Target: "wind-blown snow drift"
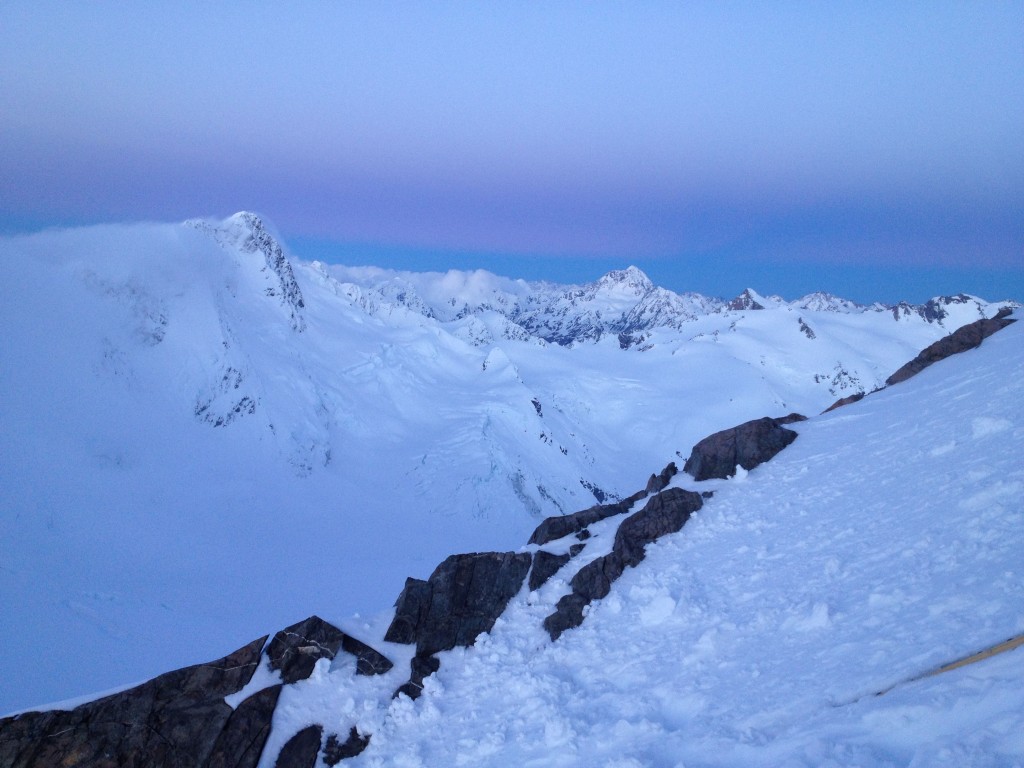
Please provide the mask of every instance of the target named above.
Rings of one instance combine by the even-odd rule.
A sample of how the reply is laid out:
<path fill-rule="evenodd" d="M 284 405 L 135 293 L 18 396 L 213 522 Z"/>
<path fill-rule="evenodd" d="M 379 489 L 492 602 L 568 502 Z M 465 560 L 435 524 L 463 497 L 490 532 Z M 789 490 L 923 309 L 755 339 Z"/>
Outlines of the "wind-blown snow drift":
<path fill-rule="evenodd" d="M 315 612 L 333 618 L 388 605 L 408 572 L 425 572 L 453 550 L 502 549 L 524 540 L 539 518 L 631 492 L 654 470 L 709 432 L 767 413 L 818 412 L 839 396 L 873 388 L 921 348 L 961 324 L 998 308 L 966 296 L 918 307 L 864 308 L 817 295 L 790 304 L 747 292 L 763 310 L 657 289 L 635 268 L 612 273 L 588 287 L 527 284 L 479 272 L 417 275 L 309 264 L 291 259 L 256 216 L 241 214 L 222 222 L 96 227 L 0 241 L 8 296 L 0 307 L 4 339 L 0 349 L 0 595 L 8 627 L 0 657 L 0 711 L 136 681 L 173 667 L 214 657 L 244 638 Z"/>

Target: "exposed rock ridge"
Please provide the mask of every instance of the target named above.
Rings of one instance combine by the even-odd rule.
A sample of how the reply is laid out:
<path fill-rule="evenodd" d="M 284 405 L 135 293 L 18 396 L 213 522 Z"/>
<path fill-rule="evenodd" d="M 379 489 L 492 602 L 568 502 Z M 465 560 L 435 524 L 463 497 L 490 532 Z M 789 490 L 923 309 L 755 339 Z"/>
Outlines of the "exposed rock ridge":
<path fill-rule="evenodd" d="M 885 386 L 878 388 L 869 393 L 860 392 L 840 399 L 823 411 L 825 413 L 861 400 L 867 394 L 871 394 L 892 385 L 908 380 L 936 362 L 956 354 L 979 347 L 983 340 L 1016 321 L 1012 316 L 1014 308 L 1002 307 L 993 318 L 983 318 L 963 326 L 925 348 L 914 358 L 905 364 L 886 379 Z"/>
<path fill-rule="evenodd" d="M 183 768 L 210 765 L 216 743 L 227 749 L 226 742 L 253 741 L 253 724 L 237 720 L 231 723 L 233 711 L 223 698 L 242 689 L 249 682 L 258 665 L 266 637 L 262 637 L 219 660 L 167 673 L 135 688 L 86 703 L 70 711 L 30 712 L 0 721 L 0 764 L 8 768 L 49 768 L 53 766 L 162 766 Z"/>
<path fill-rule="evenodd" d="M 259 763 L 270 733 L 274 711 L 283 687 L 307 678 L 319 658 L 333 659 L 340 649 L 357 656 L 357 674 L 376 674 L 391 668 L 391 662 L 373 649 L 315 616 L 278 632 L 269 645 L 265 635 L 221 659 L 167 673 L 137 687 L 89 702 L 68 711 L 29 712 L 0 720 L 0 764 L 6 768 L 98 767 L 151 768 L 254 768 Z M 294 734 L 286 743 L 275 763 L 283 768 L 313 766 L 320 749 L 322 726 L 316 725 Z M 233 708 L 224 698 L 241 692 L 251 680 L 262 659 L 282 680 L 257 690 Z M 365 748 L 369 738 L 349 735 L 343 744 L 334 733 L 334 754 Z"/>
<path fill-rule="evenodd" d="M 572 514 L 547 518 L 532 533 L 528 543 L 542 545 L 583 530 L 595 522 L 617 515 L 626 513 L 638 501 L 665 488 L 677 472 L 676 464 L 670 463 L 657 475 L 652 474 L 644 491 L 638 492 L 616 503 L 604 505 L 597 505 Z"/>
<path fill-rule="evenodd" d="M 887 386 L 905 381 L 939 360 L 978 347 L 984 339 L 1016 321 L 1010 316 L 1013 311 L 1009 308 L 1002 308 L 992 319 L 981 319 L 961 327 L 949 335 L 935 342 L 923 350 L 918 355 L 895 372 L 886 381 Z"/>
<path fill-rule="evenodd" d="M 356 656 L 356 675 L 388 673 L 393 663 L 371 647 L 315 616 L 277 632 L 269 643 L 264 636 L 221 660 L 172 672 L 130 690 L 81 705 L 70 711 L 32 712 L 0 720 L 0 765 L 13 768 L 40 768 L 51 766 L 154 766 L 158 768 L 252 768 L 263 761 L 277 704 L 283 689 L 309 677 L 320 659 L 333 660 L 341 650 Z M 424 679 L 440 668 L 439 652 L 473 644 L 481 633 L 488 632 L 530 575 L 529 590 L 536 590 L 584 549 L 591 524 L 629 511 L 637 501 L 650 497 L 645 506 L 619 523 L 611 551 L 582 566 L 570 580 L 571 592 L 561 598 L 543 625 L 553 640 L 582 622 L 586 605 L 607 595 L 614 580 L 644 559 L 647 544 L 680 529 L 711 494 L 667 487 L 678 471 L 672 462 L 661 473 L 651 476 L 644 490 L 617 504 L 600 506 L 543 522 L 530 538 L 532 543 L 546 543 L 575 533 L 578 540 L 567 552 L 476 553 L 450 556 L 436 568 L 428 580 L 408 579 L 385 637 L 387 641 L 416 645 L 408 681 L 394 692 L 416 698 L 422 691 Z M 321 760 L 330 767 L 363 751 L 371 739 L 352 724 L 344 740 L 315 722 L 280 740 L 274 764 L 279 768 L 312 768 Z M 234 709 L 224 698 L 242 692 L 263 660 L 280 679 L 250 693 Z M 804 417 L 794 414 L 780 419 L 761 419 L 723 432 L 745 435 L 752 424 L 756 436 Z M 746 461 L 744 438 L 732 440 L 734 454 Z M 772 444 L 759 461 L 767 460 L 793 438 L 783 438 L 783 445 Z"/>
<path fill-rule="evenodd" d="M 594 600 L 605 597 L 609 592 L 612 584 L 624 571 L 626 567 L 635 567 L 644 557 L 647 544 L 666 534 L 680 530 L 692 513 L 700 509 L 703 503 L 701 494 L 677 488 L 673 488 L 657 494 L 638 512 L 625 519 L 618 527 L 612 551 L 582 567 L 573 577 L 570 583 L 572 591 L 559 600 L 553 613 L 546 618 L 543 625 L 553 641 L 566 630 L 580 625 L 584 618 L 584 608 Z"/>
<path fill-rule="evenodd" d="M 268 232 L 259 216 L 248 212 L 241 212 L 232 217 L 245 225 L 245 234 L 239 244 L 243 252 L 251 253 L 260 252 L 264 257 L 267 270 L 277 278 L 278 288 L 266 288 L 267 296 L 280 296 L 281 303 L 289 310 L 292 328 L 300 333 L 306 326 L 302 311 L 305 306 L 300 288 L 294 276 L 291 264 L 285 255 L 281 246 Z"/>

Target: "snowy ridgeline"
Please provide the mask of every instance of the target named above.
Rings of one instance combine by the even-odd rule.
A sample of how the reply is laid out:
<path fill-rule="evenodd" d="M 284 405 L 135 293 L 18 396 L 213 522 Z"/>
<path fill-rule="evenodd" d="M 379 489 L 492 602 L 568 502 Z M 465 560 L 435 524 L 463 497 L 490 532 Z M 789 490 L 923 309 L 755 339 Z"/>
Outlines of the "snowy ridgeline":
<path fill-rule="evenodd" d="M 540 518 L 614 500 L 643 486 L 647 476 L 712 431 L 758 416 L 819 412 L 840 397 L 874 389 L 923 346 L 1002 306 L 959 295 L 919 306 L 861 307 L 820 293 L 789 303 L 748 291 L 730 302 L 660 289 L 633 267 L 581 287 L 531 284 L 483 273 L 409 274 L 295 261 L 255 215 L 241 213 L 223 222 L 100 227 L 0 240 L 9 292 L 0 309 L 5 336 L 0 362 L 0 600 L 10 627 L 0 655 L 0 712 L 108 688 L 219 655 L 240 641 L 309 614 L 342 617 L 390 605 L 408 574 L 423 576 L 450 552 L 502 549 L 522 543 Z"/>

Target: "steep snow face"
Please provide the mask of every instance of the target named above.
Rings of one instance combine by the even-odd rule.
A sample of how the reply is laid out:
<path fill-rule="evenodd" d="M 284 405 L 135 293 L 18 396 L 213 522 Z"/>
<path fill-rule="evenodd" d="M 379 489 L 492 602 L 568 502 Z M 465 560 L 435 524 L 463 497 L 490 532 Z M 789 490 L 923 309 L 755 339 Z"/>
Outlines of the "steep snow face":
<path fill-rule="evenodd" d="M 257 268 L 264 277 L 263 294 L 269 297 L 279 297 L 281 304 L 288 312 L 293 330 L 301 332 L 306 327 L 302 312 L 304 304 L 301 291 L 294 277 L 291 265 L 284 253 L 281 246 L 266 229 L 261 218 L 249 212 L 241 212 L 220 223 L 203 220 L 191 220 L 184 223 L 208 234 L 226 249 L 240 255 L 255 255 L 265 262 Z"/>
<path fill-rule="evenodd" d="M 99 227 L 0 240 L 8 294 L 0 309 L 5 336 L 0 353 L 0 599 L 11 627 L 0 655 L 0 711 L 112 687 L 216 656 L 239 641 L 316 612 L 329 619 L 390 604 L 410 570 L 431 567 L 454 550 L 502 549 L 525 539 L 539 518 L 637 491 L 651 474 L 710 432 L 759 416 L 818 412 L 842 395 L 873 388 L 948 328 L 915 312 L 895 322 L 891 311 L 827 312 L 781 305 L 762 311 L 720 311 L 719 301 L 657 289 L 639 270 L 627 269 L 584 287 L 531 284 L 479 272 L 421 275 L 295 262 L 258 217 L 243 212 L 221 222 Z M 957 310 L 993 314 L 997 306 L 970 299 Z"/>
<path fill-rule="evenodd" d="M 680 531 L 648 547 L 647 558 L 616 581 L 607 597 L 592 604 L 584 623 L 551 643 L 540 624 L 569 586 L 563 571 L 534 593 L 524 587 L 492 630 L 472 647 L 442 653 L 440 671 L 426 680 L 421 699 L 365 703 L 358 727 L 373 735 L 367 749 L 351 765 L 631 765 L 771 766 L 1018 765 L 1024 758 L 1024 648 L 929 677 L 931 672 L 1024 632 L 1024 584 L 1019 577 L 1024 530 L 1024 468 L 1014 447 L 1024 436 L 1024 329 L 1019 322 L 988 340 L 981 348 L 940 362 L 915 378 L 834 413 L 791 426 L 801 433 L 795 443 L 769 462 L 731 480 L 696 483 L 679 474 L 672 485 L 716 492 Z M 586 547 L 606 550 L 615 531 L 596 528 Z M 340 682 L 336 701 L 350 695 Z"/>

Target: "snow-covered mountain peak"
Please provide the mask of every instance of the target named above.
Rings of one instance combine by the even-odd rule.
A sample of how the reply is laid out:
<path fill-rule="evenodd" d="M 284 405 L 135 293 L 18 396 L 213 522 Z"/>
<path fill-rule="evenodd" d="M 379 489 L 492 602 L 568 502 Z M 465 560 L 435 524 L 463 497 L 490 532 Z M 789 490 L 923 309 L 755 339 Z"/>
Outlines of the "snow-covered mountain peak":
<path fill-rule="evenodd" d="M 726 304 L 728 309 L 737 311 L 748 310 L 761 310 L 779 306 L 783 303 L 780 297 L 776 296 L 765 297 L 751 288 L 747 288 L 743 292 Z"/>
<path fill-rule="evenodd" d="M 295 278 L 292 266 L 279 242 L 269 231 L 261 217 L 252 212 L 241 211 L 220 222 L 197 219 L 187 220 L 185 224 L 208 234 L 223 248 L 248 255 L 253 255 L 262 260 L 258 267 L 266 283 L 262 290 L 265 296 L 279 298 L 280 304 L 287 310 L 293 331 L 302 332 L 306 326 L 303 314 L 304 302 L 301 290 Z"/>
<path fill-rule="evenodd" d="M 645 273 L 635 266 L 630 265 L 627 269 L 610 271 L 599 279 L 596 283 L 597 289 L 602 290 L 612 289 L 634 296 L 641 297 L 655 289 L 655 285 Z"/>
<path fill-rule="evenodd" d="M 962 325 L 985 316 L 984 308 L 988 303 L 976 297 L 964 293 L 960 293 L 952 296 L 942 296 L 934 297 L 923 305 L 923 317 L 930 322 L 944 322 L 948 317 L 956 328 Z"/>
<path fill-rule="evenodd" d="M 903 301 L 883 309 L 891 312 L 894 319 L 898 321 L 909 319 L 914 320 L 921 319 L 931 324 L 936 324 L 950 331 L 981 318 L 990 316 L 1001 307 L 1016 308 L 1020 306 L 1017 302 L 1007 301 L 993 303 L 967 294 L 961 293 L 956 295 L 935 297 L 920 305 L 913 305 Z"/>
<path fill-rule="evenodd" d="M 850 313 L 862 311 L 863 307 L 855 302 L 839 297 L 827 292 L 817 291 L 806 295 L 794 302 L 794 307 L 811 311 L 842 312 Z"/>

